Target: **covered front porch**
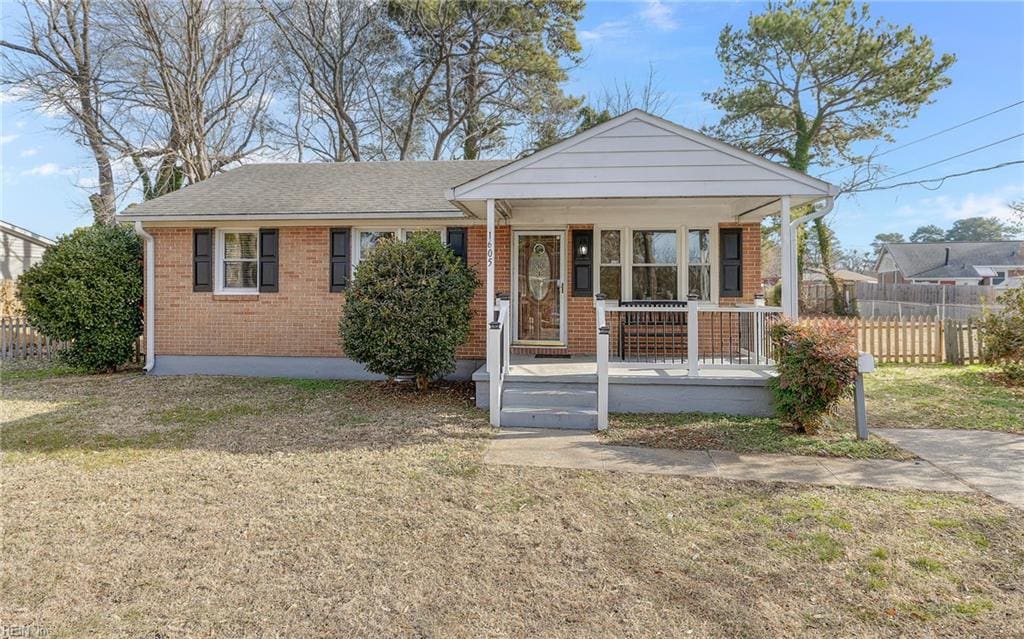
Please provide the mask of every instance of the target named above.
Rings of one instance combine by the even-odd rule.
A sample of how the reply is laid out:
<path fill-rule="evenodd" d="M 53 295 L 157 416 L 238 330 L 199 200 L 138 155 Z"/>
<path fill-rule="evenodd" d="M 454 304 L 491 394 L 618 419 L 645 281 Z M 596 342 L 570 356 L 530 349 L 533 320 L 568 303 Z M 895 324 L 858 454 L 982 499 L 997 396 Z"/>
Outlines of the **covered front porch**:
<path fill-rule="evenodd" d="M 448 195 L 466 214 L 486 222 L 486 280 L 487 364 L 476 373 L 478 405 L 489 407 L 493 425 L 547 425 L 558 414 L 574 414 L 570 422 L 598 428 L 606 427 L 608 411 L 769 413 L 771 408 L 766 388 L 774 367 L 770 329 L 785 316 L 797 316 L 793 207 L 825 203 L 810 219 L 830 209 L 832 186 L 642 112 L 632 112 L 455 188 Z M 761 286 L 761 220 L 777 213 L 782 223 L 782 305 L 766 307 Z"/>

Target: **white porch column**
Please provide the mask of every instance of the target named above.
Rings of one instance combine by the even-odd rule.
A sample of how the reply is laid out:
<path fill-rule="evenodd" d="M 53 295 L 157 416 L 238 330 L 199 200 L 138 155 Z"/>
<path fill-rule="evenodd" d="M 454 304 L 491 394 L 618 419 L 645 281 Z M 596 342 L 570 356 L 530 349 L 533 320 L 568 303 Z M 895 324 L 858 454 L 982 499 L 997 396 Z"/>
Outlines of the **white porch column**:
<path fill-rule="evenodd" d="M 486 203 L 487 235 L 486 258 L 486 309 L 485 328 L 494 320 L 495 300 L 495 200 L 489 198 Z M 492 361 L 490 350 L 488 350 L 487 371 L 492 377 L 497 373 L 497 361 Z"/>
<path fill-rule="evenodd" d="M 784 317 L 796 319 L 797 312 L 795 302 L 798 298 L 798 285 L 796 278 L 795 259 L 796 255 L 795 236 L 794 230 L 791 225 L 790 196 L 781 196 L 781 218 L 780 222 L 781 238 L 781 301 Z"/>

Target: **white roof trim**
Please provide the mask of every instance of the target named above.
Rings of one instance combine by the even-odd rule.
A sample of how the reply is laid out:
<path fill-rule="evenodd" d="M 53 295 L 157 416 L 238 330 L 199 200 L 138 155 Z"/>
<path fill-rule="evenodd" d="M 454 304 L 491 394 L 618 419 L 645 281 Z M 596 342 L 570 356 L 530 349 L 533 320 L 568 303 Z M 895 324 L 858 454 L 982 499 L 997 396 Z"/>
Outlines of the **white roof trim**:
<path fill-rule="evenodd" d="M 633 109 L 623 114 L 519 160 L 512 162 L 448 190 L 447 196 L 450 201 L 473 198 L 467 196 L 473 191 L 515 171 L 526 168 L 543 159 L 569 149 L 593 137 L 600 135 L 632 121 L 641 121 L 733 157 L 741 161 L 755 165 L 777 174 L 784 178 L 795 181 L 820 191 L 823 197 L 838 195 L 839 190 L 836 186 L 766 159 L 639 109 Z"/>
<path fill-rule="evenodd" d="M 415 212 L 388 212 L 324 213 L 318 212 L 282 214 L 278 213 L 256 214 L 241 214 L 173 215 L 161 214 L 135 215 L 124 213 L 116 215 L 116 220 L 129 222 L 196 221 L 272 220 L 353 220 L 376 219 L 462 219 L 470 216 L 461 211 L 419 211 Z"/>
<path fill-rule="evenodd" d="M 31 242 L 44 246 L 51 246 L 55 244 L 55 241 L 47 237 L 38 234 L 31 231 L 5 221 L 0 220 L 0 227 L 10 233 Z"/>

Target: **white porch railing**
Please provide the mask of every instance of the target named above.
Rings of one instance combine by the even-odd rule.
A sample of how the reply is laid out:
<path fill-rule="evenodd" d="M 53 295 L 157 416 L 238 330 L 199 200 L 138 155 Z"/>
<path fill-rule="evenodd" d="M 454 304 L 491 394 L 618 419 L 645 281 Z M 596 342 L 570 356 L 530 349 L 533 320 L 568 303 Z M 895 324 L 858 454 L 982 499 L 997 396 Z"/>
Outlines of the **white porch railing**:
<path fill-rule="evenodd" d="M 495 427 L 500 427 L 502 392 L 505 378 L 509 370 L 510 360 L 511 335 L 510 324 L 510 304 L 508 295 L 500 295 L 496 301 L 496 307 L 494 313 L 494 320 L 489 323 L 489 329 L 487 333 L 487 367 L 489 386 L 489 402 L 490 424 Z"/>
<path fill-rule="evenodd" d="M 597 425 L 599 430 L 606 430 L 608 426 L 608 386 L 609 364 L 610 330 L 607 324 L 605 304 L 605 295 L 597 294 L 595 305 L 597 333 L 596 337 L 597 383 L 597 409 L 598 421 Z"/>
<path fill-rule="evenodd" d="M 613 359 L 624 363 L 637 362 L 686 368 L 688 377 L 699 377 L 702 370 L 728 369 L 766 370 L 775 365 L 774 351 L 770 338 L 770 328 L 782 319 L 782 308 L 759 306 L 721 306 L 695 300 L 674 304 L 670 303 L 628 302 L 609 307 L 601 295 L 596 297 L 595 305 L 597 331 L 598 427 L 607 428 L 608 386 L 609 362 Z M 616 345 L 614 354 L 610 345 L 614 341 Z"/>

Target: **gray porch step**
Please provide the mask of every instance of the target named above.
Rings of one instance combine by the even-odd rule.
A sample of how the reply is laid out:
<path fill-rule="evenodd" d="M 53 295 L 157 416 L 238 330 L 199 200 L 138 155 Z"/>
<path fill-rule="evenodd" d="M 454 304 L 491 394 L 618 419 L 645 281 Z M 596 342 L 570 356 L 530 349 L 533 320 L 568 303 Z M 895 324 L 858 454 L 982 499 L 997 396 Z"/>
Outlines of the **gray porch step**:
<path fill-rule="evenodd" d="M 504 391 L 502 406 L 510 408 L 561 408 L 592 409 L 596 408 L 597 396 L 596 388 L 592 388 L 587 385 L 573 385 L 550 383 L 532 384 L 509 384 Z"/>
<path fill-rule="evenodd" d="M 502 407 L 500 421 L 502 427 L 523 427 L 591 430 L 597 428 L 597 411 L 591 409 L 569 408 L 534 408 L 522 407 L 518 408 Z"/>

